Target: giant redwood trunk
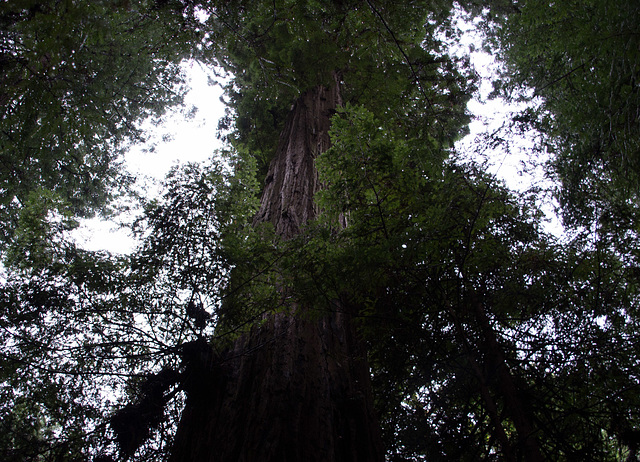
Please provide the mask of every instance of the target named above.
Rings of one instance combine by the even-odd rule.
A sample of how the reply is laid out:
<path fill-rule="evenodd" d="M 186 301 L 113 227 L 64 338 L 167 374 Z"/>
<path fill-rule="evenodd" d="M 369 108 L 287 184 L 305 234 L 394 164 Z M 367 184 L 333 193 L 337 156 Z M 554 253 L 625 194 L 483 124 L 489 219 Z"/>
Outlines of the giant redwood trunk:
<path fill-rule="evenodd" d="M 303 461 L 382 461 L 383 453 L 378 424 L 373 414 L 369 370 L 364 350 L 352 323 L 352 313 L 338 304 L 327 308 L 326 314 L 320 317 L 304 316 L 305 306 L 292 306 L 288 313 L 270 313 L 262 322 L 236 340 L 234 346 L 220 356 L 201 354 L 200 367 L 202 372 L 187 384 L 187 401 L 176 436 L 171 458 L 171 462 L 254 461 L 298 462 Z M 330 88 L 319 86 L 301 95 L 291 110 L 266 180 L 260 209 L 255 222 L 271 222 L 280 236 L 288 240 L 299 233 L 304 223 L 315 217 L 317 212 L 313 198 L 319 187 L 314 157 L 329 147 L 329 119 L 340 102 L 338 78 Z"/>

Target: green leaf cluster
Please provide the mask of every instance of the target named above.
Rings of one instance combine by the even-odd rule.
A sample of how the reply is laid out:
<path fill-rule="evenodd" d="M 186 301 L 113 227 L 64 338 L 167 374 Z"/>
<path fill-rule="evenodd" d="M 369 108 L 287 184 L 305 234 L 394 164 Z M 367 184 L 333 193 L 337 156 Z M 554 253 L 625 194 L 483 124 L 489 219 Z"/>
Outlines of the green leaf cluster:
<path fill-rule="evenodd" d="M 192 36 L 171 7 L 161 7 L 154 2 L 136 2 L 102 1 L 90 2 L 21 0 L 1 3 L 0 11 L 0 238 L 3 246 L 12 239 L 15 223 L 14 218 L 33 192 L 48 190 L 65 201 L 78 217 L 106 211 L 105 206 L 117 189 L 125 190 L 130 181 L 120 168 L 122 150 L 127 142 L 142 139 L 143 133 L 138 127 L 140 121 L 151 116 L 160 116 L 168 106 L 181 102 L 184 89 L 180 61 L 188 56 Z"/>
<path fill-rule="evenodd" d="M 640 159 L 640 133 L 638 129 L 638 110 L 640 102 L 637 83 L 640 60 L 638 29 L 640 22 L 640 10 L 635 2 L 590 0 L 548 3 L 536 1 L 517 2 L 510 14 L 498 17 L 491 36 L 505 68 L 497 85 L 498 94 L 512 98 L 539 99 L 538 108 L 524 112 L 518 121 L 541 131 L 544 135 L 542 148 L 552 153 L 550 172 L 562 185 L 558 194 L 567 224 L 584 227 L 595 220 L 612 220 L 617 226 L 637 232 Z"/>
<path fill-rule="evenodd" d="M 448 18 L 452 3 L 447 1 L 395 2 L 379 1 L 361 2 L 345 1 L 322 4 L 297 0 L 254 2 L 249 9 L 243 1 L 225 2 L 223 6 L 211 1 L 206 7 L 211 14 L 206 24 L 211 40 L 207 52 L 234 77 L 227 88 L 227 101 L 230 111 L 223 125 L 235 129 L 227 136 L 237 150 L 252 154 L 258 161 L 258 172 L 265 173 L 278 145 L 279 134 L 291 105 L 302 92 L 319 85 L 327 86 L 335 85 L 334 74 L 339 76 L 343 101 L 366 106 L 380 118 L 402 120 L 412 128 L 431 131 L 434 136 L 452 142 L 460 136 L 467 117 L 464 106 L 475 84 L 468 63 L 455 63 L 442 48 L 437 32 L 448 26 Z"/>

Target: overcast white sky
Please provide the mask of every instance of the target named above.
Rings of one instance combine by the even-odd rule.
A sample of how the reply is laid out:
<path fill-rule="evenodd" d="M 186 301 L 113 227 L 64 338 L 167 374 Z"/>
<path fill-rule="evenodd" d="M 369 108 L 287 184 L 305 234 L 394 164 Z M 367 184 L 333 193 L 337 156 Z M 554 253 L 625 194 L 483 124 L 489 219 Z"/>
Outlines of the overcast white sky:
<path fill-rule="evenodd" d="M 153 134 L 149 144 L 132 149 L 127 155 L 127 161 L 130 171 L 138 175 L 146 175 L 162 180 L 171 167 L 177 163 L 196 162 L 207 159 L 211 156 L 214 150 L 220 147 L 220 142 L 216 137 L 218 121 L 224 114 L 224 106 L 220 99 L 222 95 L 222 89 L 217 85 L 210 85 L 208 78 L 215 79 L 214 75 L 197 63 L 190 63 L 185 65 L 189 76 L 191 90 L 186 96 L 184 105 L 188 108 L 194 106 L 197 111 L 192 119 L 186 118 L 180 111 L 170 115 L 162 126 L 154 127 L 149 123 L 145 125 Z M 154 140 L 157 144 L 154 152 L 146 152 L 148 145 L 153 144 Z"/>
<path fill-rule="evenodd" d="M 222 146 L 216 137 L 218 121 L 224 114 L 224 106 L 220 99 L 223 93 L 220 86 L 210 84 L 209 79 L 213 74 L 196 63 L 187 63 L 187 67 L 191 89 L 185 99 L 185 107 L 195 106 L 197 110 L 193 118 L 189 118 L 179 111 L 168 115 L 164 124 L 156 127 L 147 122 L 142 126 L 149 130 L 149 142 L 135 146 L 126 154 L 126 161 L 129 171 L 135 175 L 140 183 L 151 194 L 157 191 L 159 184 L 174 164 L 203 161 L 211 157 L 214 151 Z M 126 229 L 120 229 L 117 224 L 96 218 L 83 222 L 80 228 L 74 231 L 74 237 L 89 250 L 107 250 L 118 253 L 126 253 L 131 251 L 135 245 L 135 241 L 130 237 Z"/>

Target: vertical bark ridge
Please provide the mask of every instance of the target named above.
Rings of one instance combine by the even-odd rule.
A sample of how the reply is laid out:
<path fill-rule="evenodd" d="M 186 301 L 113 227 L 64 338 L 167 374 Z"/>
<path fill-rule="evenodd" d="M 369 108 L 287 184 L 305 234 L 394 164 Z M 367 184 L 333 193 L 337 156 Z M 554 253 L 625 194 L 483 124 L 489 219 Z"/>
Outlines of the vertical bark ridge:
<path fill-rule="evenodd" d="M 277 235 L 285 239 L 291 238 L 298 234 L 302 225 L 317 216 L 317 209 L 312 199 L 319 188 L 318 176 L 314 163 L 315 157 L 330 147 L 329 131 L 331 118 L 336 108 L 342 104 L 337 75 L 335 84 L 328 88 L 319 86 L 306 92 L 296 101 L 286 122 L 280 140 L 276 155 L 270 166 L 265 182 L 260 208 L 254 219 L 254 223 L 269 222 L 273 223 Z"/>

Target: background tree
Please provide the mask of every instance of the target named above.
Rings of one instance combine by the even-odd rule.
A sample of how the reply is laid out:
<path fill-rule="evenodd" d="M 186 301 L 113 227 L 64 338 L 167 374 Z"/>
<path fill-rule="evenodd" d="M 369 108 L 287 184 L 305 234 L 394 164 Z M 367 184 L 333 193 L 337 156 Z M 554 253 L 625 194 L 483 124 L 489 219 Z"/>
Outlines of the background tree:
<path fill-rule="evenodd" d="M 567 225 L 586 226 L 597 221 L 606 235 L 610 228 L 622 228 L 637 231 L 638 177 L 638 103 L 637 80 L 639 52 L 637 31 L 640 20 L 640 11 L 635 3 L 630 1 L 612 2 L 595 0 L 584 2 L 566 2 L 550 5 L 543 2 L 529 1 L 517 2 L 509 14 L 496 17 L 491 33 L 505 67 L 496 89 L 499 94 L 512 99 L 538 102 L 521 114 L 518 121 L 542 132 L 545 136 L 539 148 L 551 152 L 550 174 L 561 184 L 559 197 Z"/>
<path fill-rule="evenodd" d="M 252 211 L 253 168 L 237 165 L 233 179 L 229 177 L 228 166 L 213 164 L 206 168 L 190 165 L 168 177 L 165 196 L 150 205 L 138 229 L 147 236 L 145 244 L 133 255 L 126 257 L 84 251 L 58 233 L 59 250 L 47 264 L 28 270 L 12 271 L 3 285 L 2 300 L 2 421 L 4 426 L 2 450 L 17 460 L 53 459 L 72 460 L 79 453 L 92 457 L 116 452 L 115 443 L 119 444 L 124 455 L 130 455 L 147 439 L 143 459 L 156 460 L 166 456 L 183 401 L 178 383 L 182 380 L 181 358 L 199 345 L 196 341 L 212 334 L 212 307 L 217 306 L 229 272 L 220 230 L 229 229 L 229 241 L 243 241 Z M 34 431 L 21 432 L 21 428 L 30 428 L 34 421 L 39 432 L 23 443 Z M 187 308 L 191 303 L 198 307 L 198 318 Z"/>
<path fill-rule="evenodd" d="M 577 240 L 567 246 L 541 231 L 541 215 L 530 196 L 515 196 L 476 167 L 453 162 L 440 168 L 424 160 L 432 158 L 429 145 L 408 145 L 381 127 L 385 124 L 359 109 L 334 122 L 337 141 L 320 159 L 330 187 L 322 193 L 322 200 L 339 204 L 336 210 L 348 210 L 351 224 L 341 235 L 343 253 L 325 273 L 327 285 L 342 281 L 367 304 L 360 320 L 366 337 L 373 340 L 369 347 L 375 392 L 386 420 L 387 446 L 398 460 L 415 460 L 426 454 L 432 460 L 465 460 L 490 459 L 499 453 L 504 460 L 572 459 L 615 460 L 620 446 L 634 452 L 632 421 L 625 418 L 626 433 L 619 431 L 615 423 L 622 400 L 634 408 L 638 396 L 632 357 L 635 341 L 629 337 L 633 316 L 637 302 L 635 291 L 627 286 L 632 274 L 609 248 Z M 610 400 L 603 391 L 613 380 L 618 382 Z M 606 357 L 609 372 L 596 365 Z M 413 163 L 430 169 L 406 168 Z"/>

